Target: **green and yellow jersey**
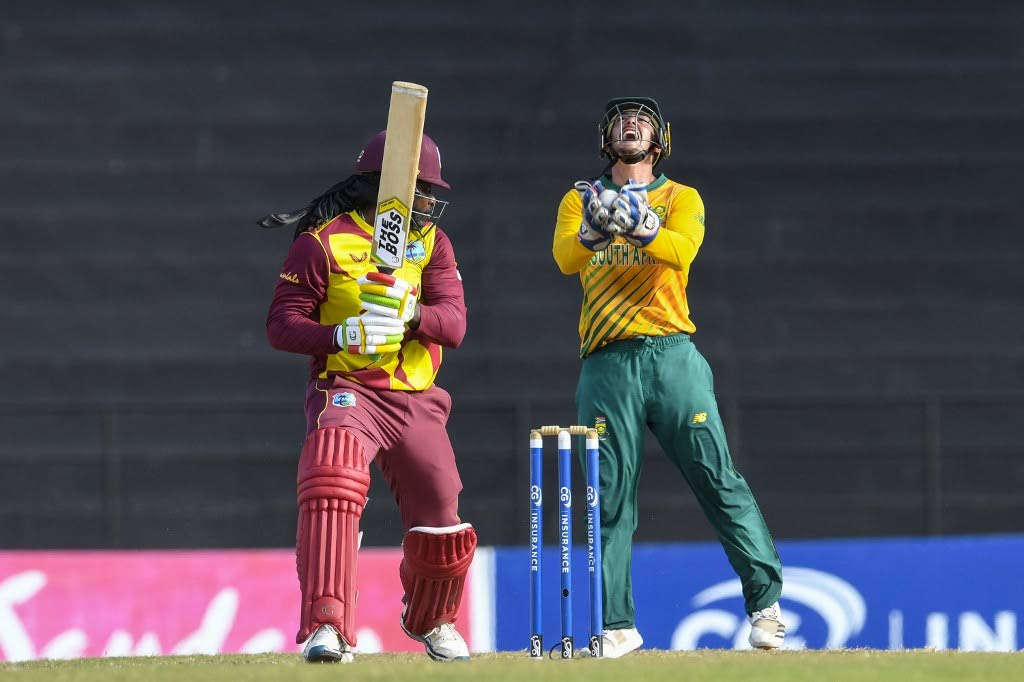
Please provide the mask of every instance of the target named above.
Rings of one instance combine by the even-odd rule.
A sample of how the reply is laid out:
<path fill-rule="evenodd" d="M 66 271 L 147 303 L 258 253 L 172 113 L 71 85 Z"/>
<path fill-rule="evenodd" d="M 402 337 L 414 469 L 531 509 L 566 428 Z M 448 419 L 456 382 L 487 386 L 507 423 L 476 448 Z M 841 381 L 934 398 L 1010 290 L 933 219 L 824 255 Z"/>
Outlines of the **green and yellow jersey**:
<path fill-rule="evenodd" d="M 663 174 L 647 186 L 648 201 L 662 221 L 662 228 L 648 247 L 638 248 L 617 236 L 604 251 L 594 253 L 579 243 L 577 236 L 582 218 L 582 200 L 575 188 L 567 192 L 560 203 L 553 243 L 553 256 L 564 274 L 579 273 L 583 291 L 583 300 L 580 318 L 581 356 L 585 357 L 608 343 L 640 336 L 661 336 L 680 332 L 693 333 L 696 328 L 691 320 L 686 290 L 689 268 L 703 240 L 705 219 L 703 203 L 696 189 L 671 181 Z M 601 179 L 604 188 L 619 189 L 607 176 Z"/>

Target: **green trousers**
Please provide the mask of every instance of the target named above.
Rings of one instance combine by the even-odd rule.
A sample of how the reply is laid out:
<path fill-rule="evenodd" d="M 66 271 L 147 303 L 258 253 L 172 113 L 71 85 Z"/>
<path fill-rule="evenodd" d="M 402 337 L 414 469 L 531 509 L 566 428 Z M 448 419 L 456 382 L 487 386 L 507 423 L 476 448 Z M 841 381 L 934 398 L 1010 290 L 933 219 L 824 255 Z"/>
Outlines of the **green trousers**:
<path fill-rule="evenodd" d="M 708 364 L 685 333 L 659 337 L 642 337 L 611 343 L 584 359 L 576 395 L 580 424 L 596 426 L 600 435 L 600 479 L 604 596 L 604 624 L 607 629 L 630 628 L 636 624 L 631 581 L 632 537 L 637 527 L 637 489 L 643 462 L 645 427 L 649 427 L 694 494 L 720 540 L 729 561 L 741 581 L 747 613 L 762 609 L 777 601 L 782 589 L 781 564 L 770 534 L 747 482 L 733 466 L 713 389 L 713 378 Z M 678 567 L 679 581 L 685 583 L 686 566 Z"/>

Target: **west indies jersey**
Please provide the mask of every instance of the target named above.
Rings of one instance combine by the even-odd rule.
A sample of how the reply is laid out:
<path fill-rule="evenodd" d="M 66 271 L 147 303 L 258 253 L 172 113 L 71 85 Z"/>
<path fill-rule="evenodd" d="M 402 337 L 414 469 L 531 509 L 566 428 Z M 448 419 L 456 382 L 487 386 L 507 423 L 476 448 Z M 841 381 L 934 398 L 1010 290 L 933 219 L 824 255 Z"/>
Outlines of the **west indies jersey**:
<path fill-rule="evenodd" d="M 662 221 L 661 231 L 648 246 L 639 249 L 618 236 L 604 251 L 595 253 L 583 246 L 577 238 L 582 218 L 582 201 L 579 192 L 573 189 L 566 193 L 559 206 L 553 244 L 553 256 L 564 274 L 579 273 L 584 293 L 579 325 L 582 358 L 613 341 L 641 336 L 659 336 L 682 332 L 692 333 L 696 328 L 691 320 L 686 290 L 689 268 L 703 240 L 705 220 L 703 202 L 695 189 L 672 181 L 662 174 L 647 186 L 648 201 Z M 608 176 L 601 179 L 604 188 L 619 190 Z"/>
<path fill-rule="evenodd" d="M 347 318 L 359 315 L 362 310 L 357 279 L 374 268 L 369 257 L 373 228 L 354 211 L 339 216 L 315 229 L 303 233 L 294 241 L 282 268 L 267 319 L 268 339 L 275 348 L 312 356 L 311 371 L 315 378 L 344 377 L 372 388 L 412 391 L 424 390 L 432 385 L 442 361 L 442 346 L 457 347 L 466 333 L 466 314 L 463 287 L 449 239 L 436 225 L 410 234 L 404 267 L 392 273 L 420 289 L 421 318 L 418 329 L 407 333 L 399 351 L 380 355 L 351 354 L 335 345 L 335 327 Z"/>

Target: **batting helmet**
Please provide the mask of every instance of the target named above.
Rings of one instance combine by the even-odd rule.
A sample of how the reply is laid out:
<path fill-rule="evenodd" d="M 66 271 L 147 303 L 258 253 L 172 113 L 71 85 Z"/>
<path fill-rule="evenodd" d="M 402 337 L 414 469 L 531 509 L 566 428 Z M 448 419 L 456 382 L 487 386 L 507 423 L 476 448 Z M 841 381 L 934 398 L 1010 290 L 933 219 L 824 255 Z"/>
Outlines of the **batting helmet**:
<path fill-rule="evenodd" d="M 619 159 L 610 145 L 618 139 L 612 138 L 614 122 L 618 116 L 627 111 L 633 111 L 650 116 L 654 125 L 655 139 L 651 142 L 660 149 L 654 161 L 655 166 L 662 160 L 669 157 L 671 152 L 671 142 L 670 125 L 662 115 L 658 104 L 653 98 L 641 97 L 621 97 L 611 99 L 606 103 L 604 115 L 599 125 L 600 145 L 600 154 L 613 163 Z M 643 152 L 640 156 L 630 159 L 622 159 L 630 163 L 635 163 L 646 157 L 649 152 Z"/>
<path fill-rule="evenodd" d="M 441 178 L 441 161 L 439 149 L 433 140 L 423 133 L 419 160 L 417 180 L 425 182 L 435 186 L 450 189 L 450 185 Z M 365 146 L 358 156 L 356 163 L 356 169 L 361 172 L 380 172 L 382 168 L 386 134 L 386 130 L 375 135 Z"/>

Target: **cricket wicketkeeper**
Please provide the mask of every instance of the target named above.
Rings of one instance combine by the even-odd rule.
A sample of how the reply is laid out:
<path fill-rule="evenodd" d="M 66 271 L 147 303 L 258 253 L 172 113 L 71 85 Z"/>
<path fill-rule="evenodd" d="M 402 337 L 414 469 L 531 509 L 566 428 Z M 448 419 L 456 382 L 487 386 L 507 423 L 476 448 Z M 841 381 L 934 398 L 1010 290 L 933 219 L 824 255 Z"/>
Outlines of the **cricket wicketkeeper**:
<path fill-rule="evenodd" d="M 635 624 L 631 579 L 632 536 L 637 527 L 637 485 L 642 465 L 645 426 L 649 426 L 697 498 L 742 583 L 746 609 L 751 621 L 750 645 L 760 648 L 780 648 L 785 631 L 777 601 L 782 589 L 781 564 L 771 536 L 747 483 L 733 466 L 713 390 L 712 371 L 690 338 L 696 328 L 690 318 L 686 288 L 689 270 L 705 235 L 705 210 L 698 191 L 655 173 L 656 166 L 671 153 L 670 129 L 653 98 L 627 97 L 609 100 L 599 127 L 601 153 L 609 162 L 602 175 L 567 192 L 559 207 L 553 243 L 553 255 L 563 274 L 579 273 L 583 296 L 579 328 L 583 362 L 577 390 L 578 424 L 594 425 L 600 435 L 600 481 L 604 592 L 604 655 L 616 658 L 643 645 Z M 679 580 L 685 581 L 685 567 L 679 567 Z"/>
<path fill-rule="evenodd" d="M 260 225 L 294 227 L 296 236 L 280 273 L 267 320 L 267 334 L 273 348 L 311 356 L 311 373 L 306 394 L 307 434 L 298 465 L 297 571 L 301 589 L 301 614 L 297 642 L 305 642 L 304 655 L 308 661 L 352 661 L 356 638 L 356 576 L 359 522 L 370 482 L 369 463 L 375 461 L 395 496 L 406 532 L 400 574 L 405 591 L 401 625 L 408 636 L 423 643 L 430 658 L 445 661 L 469 659 L 468 646 L 455 628 L 465 580 L 478 541 L 473 527 L 458 516 L 458 499 L 462 486 L 446 425 L 452 403 L 448 393 L 433 383 L 442 361 L 442 347 L 458 348 L 467 329 L 464 293 L 450 240 L 433 222 L 445 205 L 433 197 L 434 188 L 451 189 L 441 177 L 440 154 L 432 139 L 423 135 L 411 230 L 403 266 L 391 275 L 381 274 L 371 263 L 370 250 L 385 136 L 383 132 L 371 139 L 357 159 L 356 173 L 298 211 L 267 216 Z"/>

